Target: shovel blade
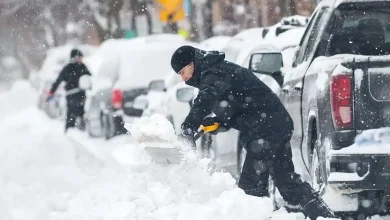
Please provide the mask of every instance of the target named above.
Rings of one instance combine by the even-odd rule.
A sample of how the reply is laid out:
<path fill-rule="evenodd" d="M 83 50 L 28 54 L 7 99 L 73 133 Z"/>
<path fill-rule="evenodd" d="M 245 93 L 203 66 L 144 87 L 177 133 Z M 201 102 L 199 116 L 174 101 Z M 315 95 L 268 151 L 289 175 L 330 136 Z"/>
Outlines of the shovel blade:
<path fill-rule="evenodd" d="M 182 155 L 179 149 L 175 148 L 167 148 L 151 147 L 147 147 L 146 145 L 145 150 L 152 158 L 157 164 L 180 164 L 182 157 Z"/>

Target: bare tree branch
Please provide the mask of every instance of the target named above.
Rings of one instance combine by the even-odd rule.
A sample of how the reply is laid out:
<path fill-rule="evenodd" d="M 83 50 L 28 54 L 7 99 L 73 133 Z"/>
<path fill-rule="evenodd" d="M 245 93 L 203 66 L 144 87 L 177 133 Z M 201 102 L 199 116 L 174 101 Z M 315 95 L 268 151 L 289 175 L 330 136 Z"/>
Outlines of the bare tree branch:
<path fill-rule="evenodd" d="M 18 3 L 12 6 L 11 5 L 7 5 L 3 3 L 1 4 L 0 5 L 0 16 L 8 17 L 14 15 L 20 8 L 24 6 L 24 4 L 20 4 L 20 2 L 18 5 Z"/>

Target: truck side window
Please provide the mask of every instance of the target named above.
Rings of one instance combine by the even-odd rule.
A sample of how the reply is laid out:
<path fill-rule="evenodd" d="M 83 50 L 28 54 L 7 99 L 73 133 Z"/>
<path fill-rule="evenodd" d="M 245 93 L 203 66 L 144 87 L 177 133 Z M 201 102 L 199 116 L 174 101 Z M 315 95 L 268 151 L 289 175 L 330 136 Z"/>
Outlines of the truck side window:
<path fill-rule="evenodd" d="M 315 11 L 310 20 L 304 34 L 301 39 L 299 46 L 299 51 L 296 53 L 298 53 L 294 59 L 293 66 L 294 67 L 303 62 L 303 57 L 306 45 L 307 45 L 308 38 L 310 34 L 314 24 L 317 19 L 318 11 Z"/>
<path fill-rule="evenodd" d="M 332 56 L 338 54 L 355 54 L 371 56 L 384 55 L 389 54 L 390 48 L 390 36 L 388 33 L 390 29 L 389 21 L 390 19 L 390 8 L 387 1 L 386 4 L 382 3 L 378 6 L 382 9 L 368 7 L 362 4 L 347 4 L 341 5 L 339 10 L 334 15 L 334 22 L 328 42 L 326 53 L 327 56 Z"/>
<path fill-rule="evenodd" d="M 321 9 L 317 18 L 315 22 L 307 43 L 304 53 L 304 61 L 307 61 L 312 53 L 315 53 L 314 49 L 315 51 L 314 44 L 315 46 L 319 33 L 320 35 L 320 30 L 323 26 L 323 22 L 326 16 L 323 16 L 324 14 L 327 10 L 327 8 L 322 8 L 324 9 Z"/>
<path fill-rule="evenodd" d="M 318 36 L 318 33 L 315 32 L 317 32 L 319 28 L 318 24 L 322 21 L 324 16 L 322 16 L 324 13 L 326 9 L 325 8 L 321 8 L 313 14 L 312 19 L 311 19 L 305 32 L 300 43 L 299 53 L 294 63 L 294 67 L 295 66 L 301 63 L 305 60 L 307 60 L 308 56 L 310 53 L 313 45 L 314 45 L 316 37 Z"/>

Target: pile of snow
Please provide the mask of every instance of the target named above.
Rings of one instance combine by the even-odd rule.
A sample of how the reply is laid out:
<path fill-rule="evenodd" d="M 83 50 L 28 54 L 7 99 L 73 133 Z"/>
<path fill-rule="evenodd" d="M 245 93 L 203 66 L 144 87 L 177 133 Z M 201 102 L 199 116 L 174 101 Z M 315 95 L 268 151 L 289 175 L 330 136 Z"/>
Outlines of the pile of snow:
<path fill-rule="evenodd" d="M 390 144 L 390 129 L 389 127 L 385 127 L 383 128 L 368 130 L 367 130 L 363 132 L 355 138 L 355 141 L 356 145 L 361 146 L 371 145 L 376 144 Z"/>
<path fill-rule="evenodd" d="M 133 124 L 126 124 L 125 127 L 132 135 L 136 142 L 140 143 L 151 142 L 155 142 L 157 141 L 163 143 L 167 143 L 172 144 L 176 141 L 176 137 L 174 129 L 172 124 L 166 119 L 164 115 L 160 114 L 154 114 L 149 117 L 143 117 L 139 119 L 135 119 Z"/>
<path fill-rule="evenodd" d="M 390 127 L 383 127 L 383 128 L 367 130 L 363 132 L 355 138 L 355 143 L 351 146 L 338 150 L 332 150 L 331 154 L 390 154 Z"/>
<path fill-rule="evenodd" d="M 17 81 L 12 85 L 11 89 L 0 93 L 0 103 L 2 103 L 0 110 L 0 124 L 2 124 L 4 119 L 10 114 L 19 112 L 23 110 L 25 106 L 30 106 L 36 103 L 35 89 L 33 89 L 28 81 Z"/>

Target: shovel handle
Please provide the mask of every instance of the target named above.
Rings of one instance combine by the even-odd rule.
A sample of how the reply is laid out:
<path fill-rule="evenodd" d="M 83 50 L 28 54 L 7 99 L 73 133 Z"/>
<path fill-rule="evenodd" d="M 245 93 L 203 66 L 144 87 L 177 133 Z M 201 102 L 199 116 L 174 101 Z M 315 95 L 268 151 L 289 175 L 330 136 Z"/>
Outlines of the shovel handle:
<path fill-rule="evenodd" d="M 199 139 L 203 134 L 214 131 L 218 129 L 219 125 L 218 123 L 213 123 L 215 124 L 205 126 L 203 125 L 200 126 L 200 130 L 194 137 L 195 141 Z"/>
<path fill-rule="evenodd" d="M 219 124 L 215 122 L 214 124 L 205 126 L 203 125 L 200 126 L 200 129 L 205 133 L 214 131 L 218 129 L 219 125 Z"/>

